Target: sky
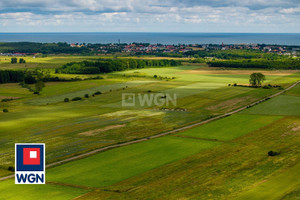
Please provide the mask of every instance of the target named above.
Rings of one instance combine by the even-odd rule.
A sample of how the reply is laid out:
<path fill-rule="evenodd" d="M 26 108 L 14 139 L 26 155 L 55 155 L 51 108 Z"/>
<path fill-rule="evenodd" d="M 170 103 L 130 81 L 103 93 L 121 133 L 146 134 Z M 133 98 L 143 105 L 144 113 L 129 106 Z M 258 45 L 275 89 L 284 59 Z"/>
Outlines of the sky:
<path fill-rule="evenodd" d="M 300 33 L 300 0 L 153 0 L 149 1 L 143 0 L 0 0 L 0 32 L 224 32 L 267 33 Z"/>

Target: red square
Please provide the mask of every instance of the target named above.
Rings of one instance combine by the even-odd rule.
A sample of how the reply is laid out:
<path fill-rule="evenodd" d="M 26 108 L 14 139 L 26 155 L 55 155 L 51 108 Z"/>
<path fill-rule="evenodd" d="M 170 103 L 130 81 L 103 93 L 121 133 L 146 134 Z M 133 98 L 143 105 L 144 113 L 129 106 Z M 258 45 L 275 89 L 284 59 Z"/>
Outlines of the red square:
<path fill-rule="evenodd" d="M 23 164 L 26 165 L 40 165 L 40 148 L 23 148 Z"/>

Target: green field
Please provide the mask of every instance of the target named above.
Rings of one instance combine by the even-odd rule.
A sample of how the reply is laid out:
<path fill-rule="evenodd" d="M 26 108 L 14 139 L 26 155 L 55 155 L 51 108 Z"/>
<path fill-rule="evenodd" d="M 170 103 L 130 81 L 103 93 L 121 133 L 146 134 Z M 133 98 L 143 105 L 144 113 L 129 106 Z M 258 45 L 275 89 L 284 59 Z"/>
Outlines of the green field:
<path fill-rule="evenodd" d="M 183 158 L 194 154 L 209 148 L 211 148 L 219 144 L 219 142 L 201 141 L 185 138 L 180 138 L 168 136 L 132 145 L 111 150 L 83 159 L 56 167 L 47 171 L 47 180 L 52 181 L 71 184 L 96 187 L 107 186 L 118 182 L 128 178 L 142 173 L 146 171 Z"/>
<path fill-rule="evenodd" d="M 48 199 L 59 200 L 72 199 L 81 195 L 89 191 L 86 189 L 75 188 L 66 186 L 54 185 L 55 184 L 37 185 L 16 185 L 14 184 L 14 180 L 9 180 L 1 182 L 0 187 L 0 199 L 3 200 L 9 200 L 22 199 L 26 200 L 41 199 Z"/>
<path fill-rule="evenodd" d="M 196 127 L 179 134 L 178 135 L 193 137 L 226 141 L 232 140 L 245 134 L 250 133 L 259 129 L 283 117 L 278 116 L 270 116 L 250 115 L 246 115 L 237 114 L 212 122 L 203 126 Z"/>
<path fill-rule="evenodd" d="M 26 194 L 29 199 L 129 199 L 225 199 L 248 198 L 254 194 L 258 195 L 255 199 L 269 197 L 275 199 L 284 198 L 288 199 L 299 195 L 298 188 L 300 178 L 297 174 L 299 164 L 299 152 L 300 102 L 299 85 L 290 91 L 236 114 L 171 135 L 106 151 L 47 169 L 46 176 L 48 183 L 44 186 L 15 186 L 12 180 L 0 181 L 0 199 L 22 199 L 21 194 Z M 0 84 L 0 99 L 13 98 L 12 102 L 0 102 L 0 109 L 7 108 L 9 113 L 0 112 L 0 178 L 13 173 L 7 170 L 9 166 L 14 166 L 14 143 L 34 142 L 46 143 L 46 160 L 47 164 L 102 147 L 148 137 L 208 119 L 234 110 L 281 91 L 275 88 L 270 89 L 227 86 L 234 83 L 248 85 L 250 71 L 217 69 L 211 70 L 204 64 L 173 67 L 137 69 L 101 75 L 104 79 L 60 82 L 48 82 L 40 95 L 36 95 L 16 83 Z M 49 68 L 53 76 L 53 68 L 68 62 L 86 59 L 95 59 L 95 57 L 48 57 L 44 58 L 28 58 L 28 67 Z M 300 73 L 293 71 L 286 73 L 279 71 L 268 71 L 267 80 L 264 84 L 277 84 L 285 88 L 300 79 Z M 156 105 L 153 101 L 150 105 L 140 106 L 139 94 L 146 95 L 167 94 L 177 96 L 176 105 Z M 125 93 L 135 94 L 135 106 L 122 107 L 122 96 Z M 7 60 L 1 60 L 0 68 L 24 69 L 25 66 L 9 64 Z M 72 78 L 77 77 L 86 78 L 90 75 L 76 75 L 54 74 L 58 76 Z M 279 156 L 270 157 L 266 154 L 271 150 L 280 152 Z M 71 98 L 82 97 L 80 101 L 64 102 L 64 98 Z M 91 96 L 97 91 L 102 91 L 101 95 Z M 84 94 L 89 94 L 89 98 L 84 98 Z"/>
<path fill-rule="evenodd" d="M 282 95 L 274 99 L 269 100 L 269 102 L 265 102 L 259 105 L 249 109 L 245 111 L 243 111 L 243 113 L 248 114 L 253 114 L 272 115 L 295 115 L 299 116 L 300 114 L 300 108 L 299 110 L 300 104 L 300 97 L 294 96 L 284 95 Z"/>
<path fill-rule="evenodd" d="M 300 183 L 299 174 L 300 168 L 300 164 L 297 164 L 297 165 L 281 172 L 276 176 L 272 177 L 266 182 L 261 184 L 255 188 L 242 194 L 242 195 L 237 197 L 237 199 L 243 200 L 260 199 L 280 199 L 282 198 L 291 192 L 295 190 L 299 189 Z"/>

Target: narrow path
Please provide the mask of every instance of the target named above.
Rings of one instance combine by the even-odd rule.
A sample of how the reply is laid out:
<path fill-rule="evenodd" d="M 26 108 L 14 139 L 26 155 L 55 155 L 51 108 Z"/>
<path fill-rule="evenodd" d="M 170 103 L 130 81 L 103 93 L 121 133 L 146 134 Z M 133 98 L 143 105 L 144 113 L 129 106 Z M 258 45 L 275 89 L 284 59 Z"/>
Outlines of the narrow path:
<path fill-rule="evenodd" d="M 176 129 L 166 132 L 140 139 L 119 144 L 112 145 L 105 147 L 100 148 L 80 155 L 75 156 L 59 161 L 46 165 L 46 168 L 52 167 L 58 165 L 71 161 L 83 158 L 97 153 L 100 152 L 115 148 L 137 143 L 149 140 L 149 139 L 153 139 L 164 136 L 174 133 L 183 131 L 187 129 L 193 128 L 193 127 L 205 124 L 218 119 L 226 117 L 239 112 L 253 106 L 263 102 L 271 98 L 273 98 L 291 89 L 300 83 L 300 81 L 298 81 L 289 87 L 277 93 L 250 104 L 248 105 L 222 115 L 218 116 L 193 124 Z M 13 174 L 12 175 L 1 177 L 0 180 L 1 181 L 12 178 L 16 175 Z"/>

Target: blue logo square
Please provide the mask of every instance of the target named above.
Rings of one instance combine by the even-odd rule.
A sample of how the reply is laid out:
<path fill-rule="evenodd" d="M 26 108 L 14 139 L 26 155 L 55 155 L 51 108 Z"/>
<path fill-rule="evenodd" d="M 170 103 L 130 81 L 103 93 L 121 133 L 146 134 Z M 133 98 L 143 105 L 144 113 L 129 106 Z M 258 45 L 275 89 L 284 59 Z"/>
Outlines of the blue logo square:
<path fill-rule="evenodd" d="M 16 171 L 44 171 L 44 145 L 38 144 L 16 144 Z M 26 149 L 39 149 L 38 153 L 39 154 L 35 153 L 32 155 L 36 157 L 33 159 L 38 159 L 39 163 L 37 164 L 26 164 L 25 160 L 24 159 L 24 152 L 26 152 Z"/>

